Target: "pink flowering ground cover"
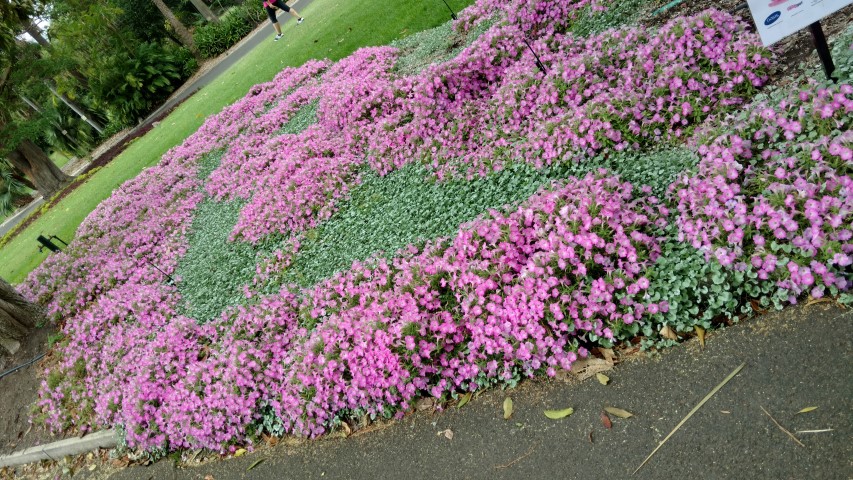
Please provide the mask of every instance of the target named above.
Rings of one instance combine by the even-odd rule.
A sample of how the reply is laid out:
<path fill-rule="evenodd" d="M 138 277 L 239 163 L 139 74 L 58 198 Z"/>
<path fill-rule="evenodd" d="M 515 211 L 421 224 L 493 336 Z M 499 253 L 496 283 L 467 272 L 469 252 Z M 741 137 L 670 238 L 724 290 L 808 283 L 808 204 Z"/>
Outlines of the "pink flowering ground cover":
<path fill-rule="evenodd" d="M 697 173 L 685 176 L 674 185 L 678 198 L 680 237 L 726 266 L 743 269 L 748 263 L 758 271 L 759 278 L 773 280 L 787 295 L 792 304 L 805 291 L 815 298 L 848 290 L 853 259 L 853 230 L 850 220 L 853 209 L 853 135 L 850 130 L 853 119 L 853 86 L 801 91 L 795 98 L 782 100 L 778 105 L 759 105 L 746 117 L 727 126 L 728 133 L 705 140 L 708 144 L 698 147 L 702 158 Z"/>
<path fill-rule="evenodd" d="M 715 11 L 672 21 L 657 32 L 632 26 L 584 39 L 564 34 L 574 14 L 584 8 L 604 8 L 589 0 L 480 1 L 460 15 L 461 31 L 500 12 L 510 12 L 455 58 L 408 77 L 393 73 L 399 52 L 391 47 L 364 48 L 338 63 L 314 62 L 284 71 L 208 121 L 160 163 L 124 185 L 86 219 L 71 247 L 51 256 L 19 289 L 45 306 L 65 333 L 41 388 L 37 418 L 56 430 L 122 426 L 129 444 L 145 449 L 208 448 L 223 452 L 252 442 L 259 430 L 315 437 L 352 418 L 404 415 L 420 395 L 446 400 L 465 392 L 567 369 L 590 348 L 622 340 L 617 333 L 667 311 L 667 301 L 650 301 L 648 271 L 658 260 L 665 242 L 686 241 L 729 268 L 753 267 L 794 301 L 801 292 L 817 296 L 849 290 L 851 243 L 850 118 L 851 86 L 806 89 L 794 100 L 750 107 L 741 117 L 713 123 L 726 131 L 700 130 L 693 142 L 702 159 L 696 170 L 685 173 L 662 200 L 605 169 L 553 183 L 517 206 L 488 211 L 450 235 L 362 261 L 308 288 L 285 284 L 273 294 L 259 295 L 260 287 L 291 264 L 305 233 L 329 220 L 369 169 L 383 175 L 417 161 L 431 166 L 436 177 L 485 175 L 515 160 L 539 167 L 686 139 L 702 121 L 736 110 L 766 81 L 769 53 L 730 15 Z M 243 202 L 231 241 L 259 244 L 279 237 L 285 246 L 256 264 L 256 281 L 243 286 L 246 301 L 205 324 L 182 313 L 181 277 L 168 281 L 187 252 L 194 210 L 207 200 Z M 316 105 L 316 123 L 296 134 L 281 130 L 299 112 Z M 531 34 L 549 73 L 539 74 L 520 38 Z M 221 164 L 208 175 L 201 166 L 206 158 L 221 154 Z M 681 239 L 664 236 L 675 227 Z"/>

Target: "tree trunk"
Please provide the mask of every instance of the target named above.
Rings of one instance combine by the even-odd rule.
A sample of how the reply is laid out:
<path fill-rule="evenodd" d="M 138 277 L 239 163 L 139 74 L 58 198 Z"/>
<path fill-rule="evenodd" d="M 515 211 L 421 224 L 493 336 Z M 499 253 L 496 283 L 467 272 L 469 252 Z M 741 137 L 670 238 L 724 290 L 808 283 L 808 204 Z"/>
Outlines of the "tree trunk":
<path fill-rule="evenodd" d="M 218 23 L 220 20 L 205 3 L 201 0 L 191 0 L 191 2 L 195 7 L 204 17 L 208 22 Z"/>
<path fill-rule="evenodd" d="M 71 178 L 59 169 L 40 147 L 28 140 L 24 140 L 16 149 L 8 153 L 7 157 L 14 167 L 26 175 L 42 196 L 47 199 L 58 190 Z"/>
<path fill-rule="evenodd" d="M 36 186 L 32 182 L 30 179 L 16 171 L 17 170 L 12 170 L 12 179 L 24 185 L 28 188 L 32 190 L 37 190 Z"/>
<path fill-rule="evenodd" d="M 25 25 L 25 30 L 38 44 L 47 49 L 51 48 L 49 41 L 43 36 L 38 26 L 36 25 L 30 20 Z"/>
<path fill-rule="evenodd" d="M 39 306 L 27 301 L 4 279 L 0 278 L 0 347 L 13 354 L 20 347 L 20 343 L 38 323 L 46 320 L 43 310 Z"/>
<path fill-rule="evenodd" d="M 165 4 L 162 0 L 152 0 L 155 5 L 167 20 L 175 31 L 182 43 L 197 59 L 200 58 L 199 52 L 195 44 L 192 36 L 186 27 L 181 23 L 170 9 Z"/>

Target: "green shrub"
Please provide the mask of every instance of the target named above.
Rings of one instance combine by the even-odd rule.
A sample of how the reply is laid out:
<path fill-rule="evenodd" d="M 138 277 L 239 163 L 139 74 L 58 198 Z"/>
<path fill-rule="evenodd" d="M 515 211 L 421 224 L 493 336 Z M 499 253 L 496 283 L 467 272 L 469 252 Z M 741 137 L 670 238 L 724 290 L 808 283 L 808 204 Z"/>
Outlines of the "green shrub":
<path fill-rule="evenodd" d="M 184 77 L 185 67 L 184 60 L 179 53 L 170 51 L 155 43 L 137 43 L 133 56 L 116 55 L 108 59 L 105 63 L 107 67 L 101 70 L 98 75 L 90 77 L 90 87 L 95 106 L 106 110 L 110 122 L 122 126 L 129 126 L 136 123 L 137 119 L 144 116 L 169 96 L 179 86 Z"/>
<path fill-rule="evenodd" d="M 259 22 L 257 11 L 262 11 L 258 2 L 246 2 L 248 3 L 233 8 L 216 23 L 207 23 L 197 28 L 194 33 L 194 40 L 202 56 L 206 58 L 214 57 L 224 52 L 237 43 L 252 31 Z"/>

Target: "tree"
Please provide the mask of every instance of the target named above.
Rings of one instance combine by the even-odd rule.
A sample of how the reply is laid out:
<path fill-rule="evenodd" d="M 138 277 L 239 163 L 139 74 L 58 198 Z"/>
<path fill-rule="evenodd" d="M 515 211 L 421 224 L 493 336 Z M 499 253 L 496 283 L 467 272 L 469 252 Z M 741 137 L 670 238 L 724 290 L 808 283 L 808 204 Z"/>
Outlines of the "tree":
<path fill-rule="evenodd" d="M 204 17 L 208 22 L 218 23 L 220 20 L 205 3 L 201 0 L 191 0 L 191 2 L 194 6 Z"/>
<path fill-rule="evenodd" d="M 46 319 L 43 309 L 37 305 L 26 300 L 4 279 L 0 278 L 0 346 L 11 354 L 15 353 L 20 346 L 20 341 L 26 337 L 36 325 L 43 323 Z"/>
<path fill-rule="evenodd" d="M 0 69 L 0 156 L 4 157 L 15 169 L 27 177 L 40 193 L 46 198 L 50 196 L 63 186 L 70 178 L 59 169 L 41 148 L 34 141 L 40 138 L 44 129 L 45 119 L 39 118 L 33 121 L 23 114 L 21 96 L 14 91 L 13 83 L 10 79 L 10 73 L 18 57 L 14 54 L 0 59 L 3 62 L 8 64 Z M 18 53 L 16 47 L 13 53 Z"/>
<path fill-rule="evenodd" d="M 15 149 L 7 153 L 6 157 L 15 168 L 26 175 L 44 198 L 49 198 L 72 178 L 62 172 L 40 147 L 30 140 L 23 139 Z"/>
<path fill-rule="evenodd" d="M 188 30 L 177 18 L 168 6 L 166 6 L 163 0 L 152 0 L 155 5 L 160 11 L 175 31 L 181 42 L 196 58 L 200 58 L 199 52 L 194 42 L 192 35 Z"/>
<path fill-rule="evenodd" d="M 20 33 L 22 26 L 28 22 L 30 16 L 34 10 L 34 3 L 30 0 L 5 0 L 0 2 L 0 51 L 8 52 L 14 45 L 16 36 Z"/>

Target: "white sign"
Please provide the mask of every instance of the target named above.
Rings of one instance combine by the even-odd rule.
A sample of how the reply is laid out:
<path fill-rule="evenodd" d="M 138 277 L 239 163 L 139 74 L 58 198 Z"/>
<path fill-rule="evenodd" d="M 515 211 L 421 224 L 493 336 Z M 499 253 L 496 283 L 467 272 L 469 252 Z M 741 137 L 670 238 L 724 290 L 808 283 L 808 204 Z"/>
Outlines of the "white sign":
<path fill-rule="evenodd" d="M 764 45 L 768 46 L 851 4 L 853 0 L 748 0 L 748 4 Z"/>

